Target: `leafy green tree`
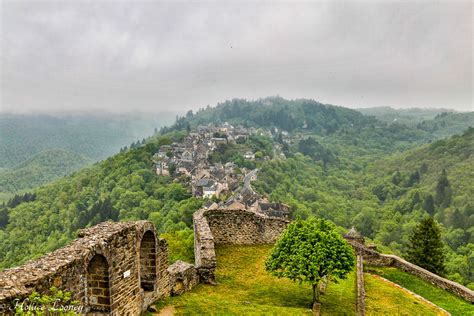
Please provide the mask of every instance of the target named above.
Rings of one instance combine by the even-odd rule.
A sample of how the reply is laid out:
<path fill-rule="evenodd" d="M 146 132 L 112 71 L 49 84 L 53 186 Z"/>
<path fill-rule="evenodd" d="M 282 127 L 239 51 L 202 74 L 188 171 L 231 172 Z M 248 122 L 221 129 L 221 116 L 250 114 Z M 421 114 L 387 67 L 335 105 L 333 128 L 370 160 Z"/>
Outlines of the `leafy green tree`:
<path fill-rule="evenodd" d="M 430 193 L 430 195 L 428 195 L 424 201 L 423 208 L 423 209 L 431 215 L 434 215 L 435 211 L 435 206 L 433 197 Z"/>
<path fill-rule="evenodd" d="M 442 207 L 445 208 L 449 206 L 451 202 L 452 194 L 449 181 L 447 177 L 446 171 L 444 168 L 437 184 L 436 189 L 435 201 L 437 205 Z"/>
<path fill-rule="evenodd" d="M 403 178 L 402 177 L 401 173 L 397 170 L 393 175 L 391 180 L 393 184 L 398 185 L 401 183 Z"/>
<path fill-rule="evenodd" d="M 410 187 L 414 185 L 415 184 L 420 182 L 420 174 L 417 170 L 410 175 L 410 176 L 406 184 L 407 187 Z"/>
<path fill-rule="evenodd" d="M 72 295 L 70 292 L 66 292 L 59 290 L 55 287 L 51 287 L 48 294 L 41 294 L 34 292 L 22 301 L 17 300 L 13 302 L 14 305 L 15 315 L 34 316 L 44 316 L 48 315 L 53 316 L 72 316 L 76 315 L 74 306 L 79 311 L 79 302 L 72 299 Z M 35 309 L 29 309 L 26 305 L 30 305 L 38 307 Z"/>
<path fill-rule="evenodd" d="M 311 284 L 313 291 L 313 304 L 319 301 L 319 284 L 322 279 L 326 277 L 329 279 L 338 278 L 343 279 L 353 268 L 355 261 L 353 250 L 337 231 L 335 225 L 324 219 L 311 218 L 307 220 L 297 220 L 291 223 L 278 240 L 265 264 L 268 272 L 278 277 L 285 277 L 298 282 Z"/>
<path fill-rule="evenodd" d="M 441 275 L 445 274 L 445 264 L 444 266 L 445 257 L 443 250 L 443 243 L 441 239 L 441 232 L 438 225 L 433 218 L 427 217 L 420 222 L 414 229 L 411 236 L 410 236 L 407 253 L 407 257 L 409 261 L 426 269 L 434 273 Z"/>
<path fill-rule="evenodd" d="M 308 137 L 310 138 L 304 139 L 299 141 L 298 146 L 298 150 L 305 155 L 309 156 L 317 161 L 322 161 L 325 165 L 335 161 L 335 157 L 331 151 L 323 146 L 317 141 L 312 137 Z"/>
<path fill-rule="evenodd" d="M 422 174 L 426 173 L 428 170 L 428 165 L 425 163 L 423 163 L 420 167 L 419 172 Z"/>
<path fill-rule="evenodd" d="M 450 224 L 455 228 L 464 228 L 465 224 L 465 220 L 463 215 L 457 207 L 451 214 L 450 217 Z"/>
<path fill-rule="evenodd" d="M 4 228 L 8 223 L 9 219 L 8 214 L 8 209 L 5 207 L 1 208 L 0 209 L 0 229 Z"/>

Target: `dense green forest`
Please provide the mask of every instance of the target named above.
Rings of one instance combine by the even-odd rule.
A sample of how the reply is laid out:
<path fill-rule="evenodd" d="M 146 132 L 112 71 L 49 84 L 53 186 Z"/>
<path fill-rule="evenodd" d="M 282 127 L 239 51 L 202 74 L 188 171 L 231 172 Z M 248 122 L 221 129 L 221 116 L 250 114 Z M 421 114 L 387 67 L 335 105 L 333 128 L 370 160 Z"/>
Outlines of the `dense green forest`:
<path fill-rule="evenodd" d="M 150 219 L 155 222 L 161 232 L 174 232 L 190 227 L 192 219 L 192 212 L 201 206 L 202 201 L 191 197 L 188 188 L 170 178 L 158 177 L 153 173 L 151 156 L 163 144 L 168 144 L 183 137 L 184 133 L 175 133 L 169 136 L 155 139 L 144 146 L 118 154 L 102 162 L 36 190 L 33 198 L 29 195 L 17 197 L 0 212 L 0 263 L 3 268 L 20 263 L 27 259 L 35 257 L 64 245 L 75 236 L 76 231 L 80 228 L 96 224 L 105 220 L 127 220 Z"/>
<path fill-rule="evenodd" d="M 443 114 L 420 125 L 382 122 L 374 117 L 367 117 L 354 110 L 322 104 L 311 100 L 285 100 L 281 98 L 268 98 L 256 101 L 234 100 L 220 104 L 215 108 L 201 109 L 195 113 L 190 112 L 140 146 L 122 152 L 88 168 L 35 190 L 34 195 L 20 196 L 0 210 L 0 268 L 16 265 L 66 244 L 78 229 L 109 219 L 116 220 L 149 219 L 168 237 L 173 248 L 182 252 L 179 256 L 189 258 L 192 247 L 192 213 L 202 205 L 203 200 L 191 197 L 188 187 L 181 180 L 155 176 L 153 171 L 152 156 L 160 146 L 180 139 L 191 129 L 199 125 L 226 122 L 271 130 L 273 139 L 267 137 L 254 139 L 249 146 L 261 145 L 262 154 L 272 156 L 272 161 L 258 160 L 254 163 L 261 170 L 254 187 L 274 200 L 286 202 L 291 206 L 294 216 L 306 217 L 312 214 L 334 221 L 337 225 L 347 228 L 354 225 L 384 250 L 404 255 L 408 237 L 416 224 L 425 216 L 430 214 L 441 223 L 447 261 L 447 276 L 474 288 L 474 268 L 472 226 L 473 130 L 464 131 L 467 125 L 474 126 L 473 115 Z M 217 161 L 238 161 L 240 145 L 223 148 L 210 157 Z M 461 135 L 437 141 L 441 136 L 454 134 Z"/>
<path fill-rule="evenodd" d="M 10 170 L 0 171 L 0 192 L 16 192 L 25 189 L 38 186 L 69 174 L 80 169 L 85 166 L 93 163 L 93 160 L 72 152 L 64 150 L 49 150 L 38 153 Z"/>
<path fill-rule="evenodd" d="M 382 121 L 391 122 L 396 121 L 400 123 L 407 124 L 419 123 L 426 120 L 430 120 L 443 113 L 449 113 L 454 111 L 447 109 L 414 108 L 400 109 L 396 109 L 389 107 L 373 107 L 371 108 L 362 108 L 356 109 L 361 113 L 368 116 L 373 116 Z"/>
<path fill-rule="evenodd" d="M 140 115 L 96 114 L 60 116 L 41 115 L 37 114 L 23 115 L 0 113 L 0 195 L 10 196 L 24 189 L 30 189 L 36 186 L 44 184 L 68 174 L 96 161 L 101 160 L 117 152 L 122 148 L 152 134 L 155 129 L 172 122 L 172 115 L 168 113 L 153 115 Z"/>

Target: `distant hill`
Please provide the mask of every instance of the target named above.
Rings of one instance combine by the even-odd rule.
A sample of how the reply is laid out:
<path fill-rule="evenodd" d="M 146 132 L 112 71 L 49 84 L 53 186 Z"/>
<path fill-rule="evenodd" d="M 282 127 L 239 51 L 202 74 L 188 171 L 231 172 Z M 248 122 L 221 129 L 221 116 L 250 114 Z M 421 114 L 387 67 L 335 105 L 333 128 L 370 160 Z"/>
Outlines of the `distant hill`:
<path fill-rule="evenodd" d="M 147 115 L 121 115 L 107 114 L 73 115 L 60 117 L 38 114 L 24 115 L 0 113 L 0 168 L 10 169 L 29 159 L 34 155 L 46 150 L 54 150 L 61 149 L 70 151 L 96 161 L 103 159 L 119 151 L 120 147 L 127 146 L 131 143 L 153 134 L 154 129 L 173 122 L 174 115 L 170 113 L 155 116 Z"/>
<path fill-rule="evenodd" d="M 175 114 L 167 113 L 153 115 L 137 114 L 130 115 L 108 114 L 86 114 L 62 116 L 55 116 L 39 114 L 24 115 L 0 113 L 0 202 L 5 201 L 15 193 L 41 185 L 68 174 L 96 161 L 104 159 L 118 152 L 121 148 L 135 144 L 152 135 L 162 126 L 173 122 Z"/>
<path fill-rule="evenodd" d="M 0 171 L 0 192 L 8 192 L 12 193 L 42 185 L 69 174 L 80 169 L 85 166 L 94 162 L 93 160 L 67 150 L 47 150 L 34 155 L 29 159 L 23 162 L 10 170 Z"/>
<path fill-rule="evenodd" d="M 463 280 L 474 288 L 474 263 L 473 258 L 474 246 L 474 128 L 471 127 L 461 135 L 454 136 L 402 153 L 393 155 L 375 162 L 365 173 L 365 181 L 379 200 L 381 207 L 376 213 L 362 211 L 355 222 L 356 226 L 366 234 L 383 244 L 403 252 L 405 248 L 407 237 L 416 221 L 422 217 L 430 214 L 445 227 L 443 234 L 444 239 L 449 249 L 448 271 L 457 271 L 458 274 L 451 272 L 450 278 L 457 280 Z M 378 228 L 370 227 L 369 222 L 377 222 L 382 225 Z"/>
<path fill-rule="evenodd" d="M 409 148 L 415 145 L 461 133 L 470 126 L 474 126 L 474 112 L 464 113 L 439 113 L 440 110 L 430 110 L 416 109 L 412 111 L 417 118 L 413 119 L 418 124 L 404 124 L 400 122 L 382 121 L 375 117 L 364 115 L 359 111 L 329 104 L 323 104 L 314 100 L 306 99 L 287 100 L 280 97 L 269 97 L 267 98 L 250 101 L 243 99 L 235 99 L 219 103 L 215 108 L 200 109 L 196 114 L 189 113 L 169 129 L 164 130 L 183 129 L 188 123 L 192 128 L 203 124 L 228 122 L 234 124 L 239 124 L 270 129 L 276 129 L 294 134 L 309 135 L 315 135 L 323 138 L 332 145 L 337 144 L 342 147 L 351 147 L 356 149 L 359 155 L 366 153 L 385 153 Z M 435 118 L 429 120 L 419 120 L 422 116 Z M 405 115 L 409 116 L 411 112 L 406 112 Z"/>
<path fill-rule="evenodd" d="M 391 107 L 374 107 L 370 108 L 360 108 L 356 110 L 367 116 L 373 116 L 381 121 L 392 122 L 396 121 L 404 124 L 421 122 L 425 120 L 430 120 L 434 118 L 438 115 L 442 113 L 453 113 L 456 111 L 449 109 L 439 109 L 421 108 L 417 108 L 395 109 Z"/>
<path fill-rule="evenodd" d="M 427 132 L 431 134 L 432 139 L 440 139 L 448 137 L 452 135 L 461 133 L 470 127 L 474 125 L 474 112 L 452 113 L 448 113 L 444 112 L 437 115 L 431 120 L 425 120 L 417 124 L 416 123 L 416 128 Z"/>

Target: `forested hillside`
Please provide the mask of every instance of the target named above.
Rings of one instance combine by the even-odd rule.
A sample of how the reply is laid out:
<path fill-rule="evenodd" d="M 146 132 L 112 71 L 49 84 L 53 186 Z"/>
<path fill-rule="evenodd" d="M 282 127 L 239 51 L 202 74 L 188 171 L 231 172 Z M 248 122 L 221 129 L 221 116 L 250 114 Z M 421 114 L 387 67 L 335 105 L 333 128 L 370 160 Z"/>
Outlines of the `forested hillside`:
<path fill-rule="evenodd" d="M 1 113 L 0 121 L 0 203 L 14 194 L 44 184 L 68 174 L 96 161 L 103 159 L 118 152 L 121 148 L 142 142 L 144 137 L 151 135 L 155 129 L 173 121 L 170 112 L 155 116 L 149 115 L 131 115 L 127 116 L 115 114 L 106 115 L 102 114 L 77 115 L 63 116 L 59 117 L 46 115 L 18 115 Z"/>
<path fill-rule="evenodd" d="M 36 257 L 64 245 L 73 238 L 78 229 L 107 220 L 129 220 L 152 219 L 161 232 L 175 232 L 190 226 L 192 221 L 192 212 L 201 206 L 202 200 L 190 197 L 189 189 L 167 177 L 158 177 L 153 173 L 151 157 L 158 149 L 160 145 L 169 144 L 174 140 L 178 140 L 184 135 L 179 133 L 165 137 L 161 137 L 150 142 L 144 146 L 118 154 L 102 162 L 36 190 L 34 198 L 29 195 L 17 198 L 0 211 L 0 267 L 6 267 L 18 264 L 30 258 Z"/>
<path fill-rule="evenodd" d="M 447 266 L 451 279 L 474 285 L 474 128 L 470 127 L 464 134 L 441 140 L 428 145 L 375 162 L 365 173 L 365 177 L 382 207 L 378 212 L 362 211 L 356 219 L 359 228 L 371 237 L 395 250 L 404 253 L 408 237 L 413 227 L 419 219 L 427 214 L 434 216 L 444 227 L 443 236 L 447 246 L 448 262 Z M 373 218 L 377 218 L 378 224 L 371 228 L 367 223 Z"/>
<path fill-rule="evenodd" d="M 369 116 L 373 116 L 382 121 L 391 122 L 397 121 L 397 122 L 405 124 L 414 124 L 422 122 L 422 121 L 434 119 L 436 116 L 442 113 L 455 112 L 448 109 L 436 109 L 418 108 L 396 109 L 389 107 L 373 107 L 371 108 L 361 108 L 357 110 L 365 115 Z"/>
<path fill-rule="evenodd" d="M 0 113 L 0 168 L 12 168 L 29 159 L 34 155 L 46 150 L 64 149 L 94 160 L 101 160 L 117 152 L 122 147 L 152 134 L 154 128 L 171 123 L 174 116 L 167 114 L 153 116 L 147 115 L 124 116 L 113 114 L 70 115 L 61 117 L 37 114 L 25 115 Z"/>
<path fill-rule="evenodd" d="M 358 111 L 338 106 L 323 104 L 313 100 L 305 99 L 287 100 L 280 97 L 270 97 L 253 101 L 249 101 L 242 99 L 235 99 L 218 104 L 215 108 L 200 109 L 196 114 L 190 111 L 171 128 L 164 130 L 183 129 L 189 124 L 193 126 L 217 122 L 223 123 L 227 121 L 233 124 L 240 124 L 284 131 L 297 135 L 316 135 L 343 145 L 356 147 L 359 152 L 383 153 L 410 148 L 415 144 L 419 144 L 462 132 L 474 123 L 474 113 L 447 113 L 441 114 L 433 120 L 425 121 L 413 126 L 392 122 L 384 122 L 373 117 L 364 115 Z"/>
<path fill-rule="evenodd" d="M 17 192 L 21 190 L 38 186 L 64 176 L 80 169 L 87 165 L 92 164 L 94 161 L 81 155 L 65 150 L 49 150 L 38 153 L 10 170 L 0 171 L 0 192 Z"/>
<path fill-rule="evenodd" d="M 180 139 L 199 125 L 228 122 L 261 128 L 271 133 L 271 138 L 258 139 L 264 152 L 274 159 L 254 161 L 261 170 L 253 186 L 273 200 L 286 202 L 292 207 L 293 215 L 305 217 L 311 214 L 330 219 L 340 226 L 347 228 L 354 225 L 368 237 L 376 241 L 383 250 L 404 254 L 408 234 L 423 216 L 433 214 L 443 225 L 443 237 L 449 245 L 446 249 L 448 277 L 473 287 L 474 266 L 471 234 L 473 173 L 472 148 L 473 142 L 472 129 L 461 135 L 416 148 L 421 144 L 437 139 L 442 134 L 461 133 L 466 125 L 473 125 L 473 115 L 446 114 L 439 118 L 446 123 L 437 125 L 438 134 L 422 127 L 383 122 L 350 109 L 326 105 L 310 100 L 289 101 L 279 98 L 269 98 L 256 101 L 234 100 L 195 113 L 190 112 L 140 146 L 115 155 L 91 167 L 36 190 L 34 196 L 19 197 L 0 211 L 0 267 L 9 267 L 64 245 L 73 237 L 77 229 L 106 220 L 151 219 L 162 233 L 166 233 L 173 247 L 188 254 L 192 249 L 191 229 L 192 213 L 202 205 L 203 199 L 192 198 L 187 184 L 179 178 L 157 177 L 153 170 L 152 156 L 160 146 Z M 220 147 L 210 158 L 216 161 L 243 163 L 233 146 Z M 437 123 L 435 119 L 424 123 L 427 127 Z M 433 199 L 433 208 L 427 200 L 430 194 Z"/>

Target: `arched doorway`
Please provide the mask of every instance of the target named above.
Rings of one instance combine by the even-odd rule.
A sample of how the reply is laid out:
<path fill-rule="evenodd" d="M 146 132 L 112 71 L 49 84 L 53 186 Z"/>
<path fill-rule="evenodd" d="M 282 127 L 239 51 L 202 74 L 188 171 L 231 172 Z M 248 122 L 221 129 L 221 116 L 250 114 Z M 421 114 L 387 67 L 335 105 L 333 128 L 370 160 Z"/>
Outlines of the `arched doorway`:
<path fill-rule="evenodd" d="M 87 292 L 90 309 L 91 312 L 110 312 L 110 299 L 109 266 L 106 259 L 103 255 L 96 254 L 89 263 L 87 270 Z"/>
<path fill-rule="evenodd" d="M 141 241 L 140 250 L 140 282 L 141 288 L 145 291 L 154 291 L 154 287 L 156 279 L 156 242 L 154 233 L 148 230 L 144 235 Z"/>

